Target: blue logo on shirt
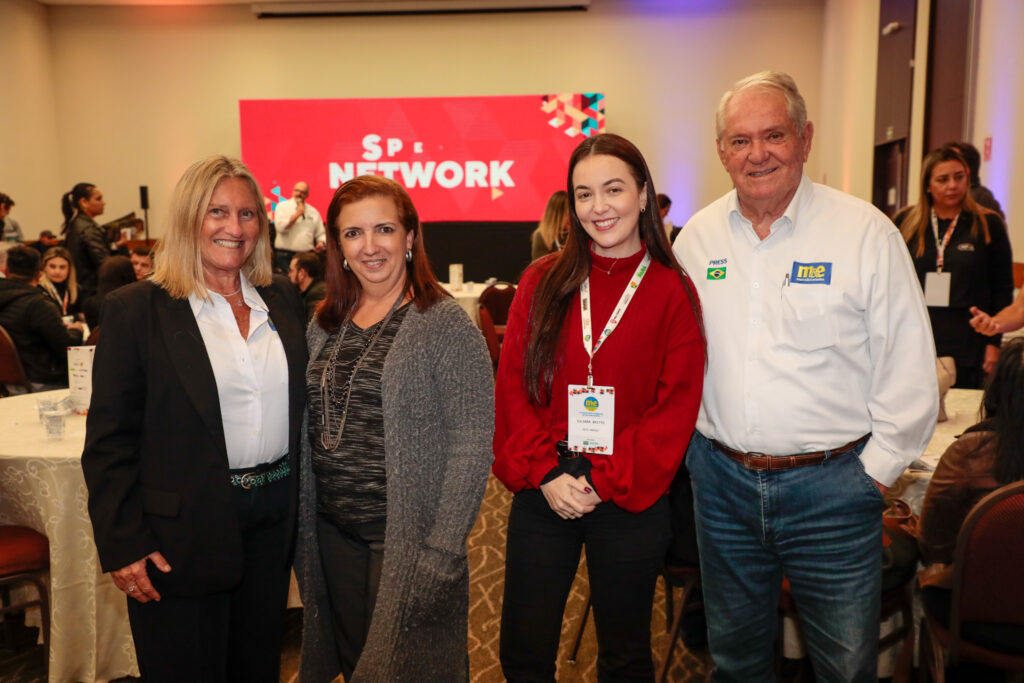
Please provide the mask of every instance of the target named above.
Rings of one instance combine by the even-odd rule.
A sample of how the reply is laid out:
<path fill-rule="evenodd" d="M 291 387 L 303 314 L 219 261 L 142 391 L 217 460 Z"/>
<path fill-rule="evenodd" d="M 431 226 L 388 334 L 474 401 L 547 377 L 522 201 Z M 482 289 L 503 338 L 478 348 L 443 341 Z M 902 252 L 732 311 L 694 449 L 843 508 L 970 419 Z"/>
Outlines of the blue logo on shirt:
<path fill-rule="evenodd" d="M 790 278 L 790 282 L 794 284 L 822 284 L 829 285 L 831 281 L 831 277 L 832 263 L 828 262 L 804 263 L 794 261 Z"/>

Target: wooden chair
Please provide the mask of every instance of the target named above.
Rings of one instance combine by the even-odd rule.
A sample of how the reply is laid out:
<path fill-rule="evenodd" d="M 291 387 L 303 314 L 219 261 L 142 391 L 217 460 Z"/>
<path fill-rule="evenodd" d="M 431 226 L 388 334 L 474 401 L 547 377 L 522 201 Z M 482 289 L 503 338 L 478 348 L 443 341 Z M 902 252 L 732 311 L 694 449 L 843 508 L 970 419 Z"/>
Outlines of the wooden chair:
<path fill-rule="evenodd" d="M 479 298 L 480 306 L 487 309 L 492 319 L 499 339 L 503 338 L 508 317 L 508 312 L 516 291 L 516 286 L 508 282 L 500 281 L 484 289 Z"/>
<path fill-rule="evenodd" d="M 49 598 L 46 583 L 50 564 L 48 540 L 45 536 L 27 527 L 8 525 L 2 525 L 0 529 L 0 615 L 23 611 L 30 607 L 39 606 L 41 611 L 44 650 L 43 679 L 47 679 L 49 659 L 50 617 Z M 9 604 L 9 590 L 12 586 L 31 582 L 38 593 L 38 599 Z"/>
<path fill-rule="evenodd" d="M 901 615 L 900 624 L 889 633 L 880 637 L 878 649 L 880 653 L 902 643 L 897 668 L 892 678 L 895 683 L 903 683 L 909 680 L 914 639 L 913 596 L 914 575 L 912 572 L 905 582 L 882 592 L 881 601 L 880 621 L 884 622 L 897 614 Z M 788 579 L 784 577 L 779 604 L 779 615 L 778 638 L 776 657 L 776 673 L 780 672 L 783 652 L 783 622 L 785 618 L 794 619 L 802 639 L 802 632 L 799 615 L 791 593 Z"/>
<path fill-rule="evenodd" d="M 27 393 L 32 393 L 32 386 L 26 375 L 16 348 L 11 338 L 5 329 L 0 325 L 0 395 L 6 396 L 8 392 L 5 385 L 13 385 L 23 387 Z"/>
<path fill-rule="evenodd" d="M 976 639 L 979 625 L 998 625 L 1024 628 L 1024 583 L 1020 576 L 1020 567 L 1024 565 L 1024 545 L 1021 535 L 1024 524 L 1024 480 L 1000 488 L 981 499 L 968 514 L 959 532 L 954 553 L 954 570 L 948 627 L 926 608 L 921 627 L 921 681 L 926 680 L 929 673 L 933 680 L 944 682 L 944 667 L 964 659 L 1007 671 L 1024 672 L 1024 654 L 999 651 L 978 643 Z"/>

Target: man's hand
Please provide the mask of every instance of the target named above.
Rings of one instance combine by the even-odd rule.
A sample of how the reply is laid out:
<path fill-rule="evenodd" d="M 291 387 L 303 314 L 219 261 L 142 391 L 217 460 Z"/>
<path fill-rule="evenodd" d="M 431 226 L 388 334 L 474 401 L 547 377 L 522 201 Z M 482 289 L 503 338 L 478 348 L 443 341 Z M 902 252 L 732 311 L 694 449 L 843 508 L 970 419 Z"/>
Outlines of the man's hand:
<path fill-rule="evenodd" d="M 551 509 L 563 519 L 576 519 L 594 510 L 594 505 L 581 502 L 578 497 L 586 496 L 590 489 L 587 484 L 582 484 L 570 475 L 564 473 L 550 481 L 541 485 L 540 489 Z"/>
<path fill-rule="evenodd" d="M 146 565 L 148 559 L 163 573 L 170 573 L 171 567 L 159 551 L 155 551 L 147 556 L 111 573 L 111 576 L 116 586 L 130 597 L 142 603 L 152 600 L 160 601 L 161 597 L 149 580 Z"/>
<path fill-rule="evenodd" d="M 317 253 L 321 253 L 325 251 L 326 249 L 326 243 L 324 242 L 319 242 L 314 246 L 314 251 Z"/>

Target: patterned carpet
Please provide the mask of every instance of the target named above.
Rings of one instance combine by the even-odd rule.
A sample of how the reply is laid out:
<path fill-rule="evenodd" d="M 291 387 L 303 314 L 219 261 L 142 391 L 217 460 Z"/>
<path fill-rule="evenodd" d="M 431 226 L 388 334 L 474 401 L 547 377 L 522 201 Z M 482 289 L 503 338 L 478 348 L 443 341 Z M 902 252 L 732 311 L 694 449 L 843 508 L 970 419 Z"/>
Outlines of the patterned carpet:
<path fill-rule="evenodd" d="M 469 621 L 469 654 L 472 681 L 480 683 L 496 683 L 503 680 L 498 659 L 498 644 L 504 571 L 504 554 L 506 523 L 511 496 L 493 476 L 489 481 L 481 510 L 468 542 L 471 577 L 471 601 Z M 596 643 L 592 617 L 588 622 L 575 665 L 568 662 L 567 657 L 584 605 L 587 592 L 586 571 L 582 563 L 567 604 L 558 661 L 558 680 L 568 682 L 596 682 Z M 0 665 L 0 681 L 15 683 L 35 683 L 42 680 L 41 647 L 34 647 L 15 662 Z M 282 683 L 296 683 L 298 655 L 301 641 L 301 612 L 295 609 L 288 612 L 281 676 Z M 676 647 L 668 680 L 675 682 L 703 681 L 704 659 L 688 652 L 680 642 Z M 664 591 L 659 579 L 652 623 L 652 646 L 656 667 L 666 639 Z M 137 679 L 120 679 L 125 682 Z"/>

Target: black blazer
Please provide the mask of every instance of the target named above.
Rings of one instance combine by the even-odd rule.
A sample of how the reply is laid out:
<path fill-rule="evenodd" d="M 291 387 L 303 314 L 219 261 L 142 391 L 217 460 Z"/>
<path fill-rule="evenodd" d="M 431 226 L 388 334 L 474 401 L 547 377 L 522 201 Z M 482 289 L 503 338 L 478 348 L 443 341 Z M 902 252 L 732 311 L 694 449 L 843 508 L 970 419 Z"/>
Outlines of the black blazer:
<path fill-rule="evenodd" d="M 88 505 L 101 565 L 105 572 L 120 569 L 159 549 L 173 569 L 168 575 L 149 565 L 148 574 L 159 591 L 175 595 L 201 595 L 229 589 L 240 582 L 243 570 L 242 543 L 236 515 L 231 500 L 226 447 L 214 373 L 188 299 L 173 299 L 162 288 L 146 280 L 122 288 L 109 295 L 104 304 L 104 321 L 94 360 L 93 385 L 82 464 L 89 493 Z M 283 343 L 289 370 L 289 455 L 292 465 L 292 493 L 287 514 L 292 528 L 288 543 L 293 544 L 296 509 L 300 434 L 305 398 L 306 349 L 301 298 L 287 279 L 277 275 L 270 287 L 258 288 Z"/>

